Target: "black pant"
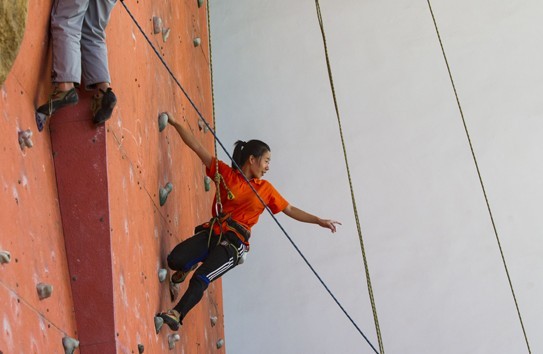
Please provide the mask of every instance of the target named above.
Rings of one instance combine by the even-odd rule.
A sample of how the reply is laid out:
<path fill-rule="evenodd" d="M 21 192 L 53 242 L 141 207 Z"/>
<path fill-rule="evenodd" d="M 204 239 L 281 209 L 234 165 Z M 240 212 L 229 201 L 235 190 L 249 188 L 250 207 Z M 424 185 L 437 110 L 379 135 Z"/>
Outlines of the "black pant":
<path fill-rule="evenodd" d="M 196 270 L 191 278 L 188 288 L 174 309 L 179 311 L 181 320 L 200 301 L 210 282 L 214 281 L 238 264 L 238 259 L 242 256 L 245 251 L 245 247 L 236 235 L 230 231 L 223 234 L 219 242 L 219 236 L 214 234 L 209 237 L 209 230 L 203 230 L 186 240 L 178 244 L 167 257 L 168 265 L 172 270 L 181 271 L 188 271 L 195 265 L 202 263 Z"/>

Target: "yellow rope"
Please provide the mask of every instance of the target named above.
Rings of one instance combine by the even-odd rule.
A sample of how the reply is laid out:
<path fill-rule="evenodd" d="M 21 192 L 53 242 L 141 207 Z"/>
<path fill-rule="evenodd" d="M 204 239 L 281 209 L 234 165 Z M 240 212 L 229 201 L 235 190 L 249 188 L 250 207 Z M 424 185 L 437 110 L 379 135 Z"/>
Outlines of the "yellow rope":
<path fill-rule="evenodd" d="M 531 354 L 531 350 L 518 303 L 513 286 L 511 277 L 508 268 L 493 215 L 487 195 L 486 190 L 479 167 L 471 139 L 458 94 L 444 48 L 430 0 L 427 0 L 428 5 L 441 49 L 457 104 L 468 142 L 476 169 L 478 177 L 486 204 L 497 243 L 508 281 L 518 316 L 528 352 Z"/>
<path fill-rule="evenodd" d="M 375 327 L 377 336 L 380 354 L 385 354 L 377 313 L 370 276 L 369 270 L 360 223 L 356 204 L 354 191 L 348 160 L 346 148 L 338 105 L 334 86 L 326 39 L 323 21 L 319 1 L 315 0 L 317 15 L 322 36 L 329 79 L 331 87 L 334 105 L 338 123 L 347 173 L 355 219 L 362 253 L 369 296 L 373 314 Z"/>
<path fill-rule="evenodd" d="M 210 9 L 209 0 L 206 3 L 207 24 L 208 32 L 208 40 L 210 75 L 210 79 L 212 99 L 212 113 L 213 127 L 216 135 L 217 129 L 215 113 L 215 107 L 214 88 L 212 56 L 211 35 Z M 223 183 L 228 193 L 228 196 L 233 195 L 226 185 L 223 178 L 219 172 L 219 166 L 217 152 L 217 140 L 214 139 L 215 168 L 215 175 L 214 180 L 216 188 L 216 195 L 217 217 L 222 211 L 222 205 L 220 193 L 220 183 L 222 179 Z"/>

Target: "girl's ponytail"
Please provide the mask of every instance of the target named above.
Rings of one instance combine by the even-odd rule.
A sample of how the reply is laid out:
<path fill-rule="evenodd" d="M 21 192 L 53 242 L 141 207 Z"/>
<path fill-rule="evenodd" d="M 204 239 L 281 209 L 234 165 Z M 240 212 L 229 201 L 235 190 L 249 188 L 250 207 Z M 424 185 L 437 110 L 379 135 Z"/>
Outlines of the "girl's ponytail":
<path fill-rule="evenodd" d="M 266 152 L 271 151 L 269 146 L 265 143 L 259 140 L 250 140 L 246 142 L 239 140 L 233 145 L 235 146 L 232 157 L 235 162 L 241 169 L 247 160 L 252 154 L 255 158 L 259 158 Z M 232 162 L 232 168 L 236 168 L 234 162 Z"/>

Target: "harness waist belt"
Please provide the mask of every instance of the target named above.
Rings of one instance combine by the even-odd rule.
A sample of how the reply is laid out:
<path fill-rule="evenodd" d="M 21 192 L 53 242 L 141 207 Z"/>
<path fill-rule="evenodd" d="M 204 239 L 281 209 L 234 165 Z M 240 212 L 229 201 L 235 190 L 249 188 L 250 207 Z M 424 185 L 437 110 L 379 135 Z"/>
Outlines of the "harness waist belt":
<path fill-rule="evenodd" d="M 234 230 L 237 234 L 243 238 L 242 241 L 247 244 L 248 244 L 251 234 L 249 230 L 248 230 L 240 224 L 238 223 L 234 220 L 229 217 L 226 220 L 227 225 L 234 229 Z"/>
<path fill-rule="evenodd" d="M 251 235 L 250 231 L 227 215 L 226 217 L 220 218 L 216 221 L 220 228 L 222 233 L 224 228 L 233 232 L 244 244 L 248 245 L 250 236 Z M 203 230 L 207 230 L 214 224 L 213 219 L 209 222 L 203 223 L 195 228 L 195 234 Z"/>

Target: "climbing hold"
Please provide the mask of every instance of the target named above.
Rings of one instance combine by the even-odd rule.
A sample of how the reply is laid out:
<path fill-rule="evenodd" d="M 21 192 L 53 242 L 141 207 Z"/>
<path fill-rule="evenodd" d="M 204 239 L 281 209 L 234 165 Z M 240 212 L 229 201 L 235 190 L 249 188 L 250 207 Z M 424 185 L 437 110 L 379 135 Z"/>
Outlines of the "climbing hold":
<path fill-rule="evenodd" d="M 167 270 L 162 268 L 158 270 L 158 276 L 159 280 L 161 283 L 164 282 L 167 276 Z"/>
<path fill-rule="evenodd" d="M 170 350 L 174 349 L 175 345 L 176 342 L 180 340 L 180 335 L 176 333 L 174 334 L 172 334 L 168 335 L 168 339 L 169 347 Z"/>
<path fill-rule="evenodd" d="M 231 200 L 235 199 L 235 195 L 230 191 L 227 191 L 227 199 L 229 200 Z"/>
<path fill-rule="evenodd" d="M 160 188 L 159 191 L 159 198 L 160 206 L 162 206 L 166 203 L 168 195 L 169 195 L 173 188 L 173 187 L 172 183 L 168 182 L 164 188 Z"/>
<path fill-rule="evenodd" d="M 193 43 L 194 47 L 198 47 L 201 43 L 201 39 L 198 37 L 197 37 L 193 39 Z"/>
<path fill-rule="evenodd" d="M 171 281 L 169 282 L 169 286 L 170 298 L 173 303 L 179 294 L 180 289 L 180 285 L 179 283 L 175 283 Z"/>
<path fill-rule="evenodd" d="M 161 132 L 166 128 L 168 123 L 169 115 L 167 112 L 163 112 L 159 114 L 158 118 L 159 132 Z"/>
<path fill-rule="evenodd" d="M 209 129 L 208 128 L 208 127 L 204 121 L 200 118 L 198 121 L 199 130 L 201 131 L 203 130 L 205 134 Z"/>
<path fill-rule="evenodd" d="M 212 327 L 216 325 L 218 319 L 217 316 L 211 316 L 210 319 L 211 325 Z"/>
<path fill-rule="evenodd" d="M 205 0 L 197 0 L 198 8 L 199 8 L 203 5 L 204 1 Z"/>
<path fill-rule="evenodd" d="M 19 131 L 18 135 L 18 139 L 21 150 L 25 150 L 25 147 L 31 148 L 33 145 L 33 143 L 31 139 L 33 132 L 29 129 L 28 129 L 24 131 Z"/>
<path fill-rule="evenodd" d="M 224 339 L 219 339 L 216 344 L 217 349 L 219 349 L 223 347 L 224 345 Z"/>
<path fill-rule="evenodd" d="M 164 28 L 163 27 L 162 32 L 163 41 L 166 42 L 169 36 L 171 31 L 170 28 Z"/>
<path fill-rule="evenodd" d="M 52 295 L 53 287 L 52 285 L 43 283 L 38 283 L 37 286 L 37 292 L 40 300 L 42 300 L 48 298 Z"/>
<path fill-rule="evenodd" d="M 160 17 L 156 16 L 154 16 L 153 19 L 153 30 L 154 34 L 158 34 L 158 33 L 162 32 L 163 26 L 162 20 Z"/>
<path fill-rule="evenodd" d="M 71 354 L 73 353 L 75 349 L 79 347 L 79 341 L 73 338 L 66 336 L 62 338 L 62 343 L 65 350 L 65 354 Z"/>
<path fill-rule="evenodd" d="M 205 191 L 208 192 L 210 190 L 211 186 L 212 179 L 208 176 L 205 176 L 204 179 L 204 183 Z"/>
<path fill-rule="evenodd" d="M 138 344 L 138 352 L 139 354 L 143 354 L 144 352 L 144 345 L 142 344 Z"/>
<path fill-rule="evenodd" d="M 43 131 L 44 128 L 48 118 L 50 117 L 45 114 L 40 112 L 35 112 L 35 119 L 38 129 L 39 132 Z"/>
<path fill-rule="evenodd" d="M 0 251 L 0 264 L 9 263 L 11 259 L 11 257 L 10 252 L 6 251 Z"/>
<path fill-rule="evenodd" d="M 164 321 L 161 317 L 157 316 L 155 316 L 154 319 L 155 329 L 157 334 L 159 333 L 164 323 Z"/>

